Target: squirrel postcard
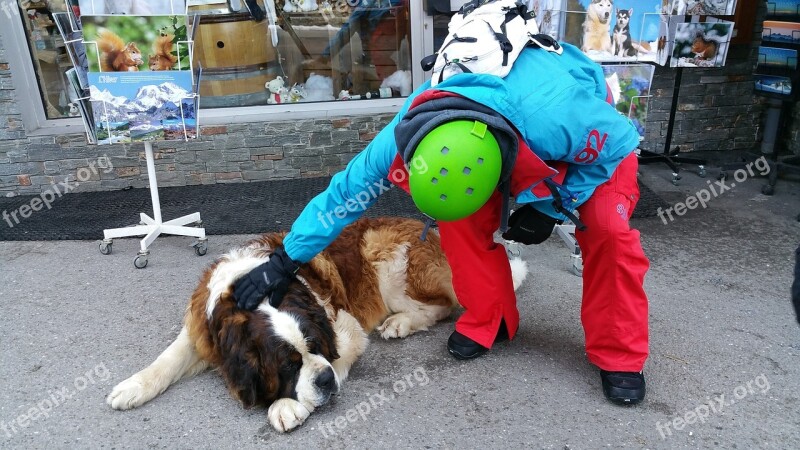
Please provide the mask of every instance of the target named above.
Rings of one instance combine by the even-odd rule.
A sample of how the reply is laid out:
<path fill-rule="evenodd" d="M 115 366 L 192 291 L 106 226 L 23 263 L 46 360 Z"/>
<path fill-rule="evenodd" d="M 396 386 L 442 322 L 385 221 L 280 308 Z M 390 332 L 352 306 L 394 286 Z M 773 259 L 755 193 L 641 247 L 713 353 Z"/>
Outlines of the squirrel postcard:
<path fill-rule="evenodd" d="M 678 23 L 675 28 L 675 38 L 670 67 L 719 67 L 725 64 L 728 48 L 728 44 L 733 31 L 733 22 L 721 21 L 713 22 L 691 23 Z"/>
<path fill-rule="evenodd" d="M 153 16 L 145 17 L 123 16 L 85 16 L 83 26 L 90 72 L 122 72 L 175 70 L 188 69 L 188 58 L 179 58 L 178 45 L 182 45 L 180 55 L 188 55 L 187 43 L 180 43 L 186 41 L 186 29 L 185 24 L 178 26 L 176 16 Z"/>

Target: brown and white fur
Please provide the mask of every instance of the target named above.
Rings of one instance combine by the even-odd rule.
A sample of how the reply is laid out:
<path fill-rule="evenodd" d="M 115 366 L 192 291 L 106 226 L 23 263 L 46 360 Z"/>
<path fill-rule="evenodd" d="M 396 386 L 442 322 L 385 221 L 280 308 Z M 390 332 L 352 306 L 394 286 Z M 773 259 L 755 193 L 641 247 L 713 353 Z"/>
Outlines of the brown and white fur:
<path fill-rule="evenodd" d="M 581 50 L 587 52 L 592 50 L 612 53 L 612 45 L 610 31 L 611 18 L 613 7 L 613 0 L 592 0 L 587 9 L 586 16 L 583 25 L 583 34 Z"/>
<path fill-rule="evenodd" d="M 326 403 L 346 379 L 351 366 L 366 348 L 368 334 L 375 328 L 384 339 L 405 337 L 430 326 L 449 315 L 457 302 L 452 286 L 452 276 L 435 231 L 424 242 L 419 239 L 424 225 L 415 220 L 385 218 L 362 219 L 347 227 L 329 247 L 302 267 L 278 309 L 264 302 L 253 312 L 237 309 L 232 293 L 233 282 L 267 260 L 272 250 L 281 244 L 285 234 L 268 234 L 226 254 L 204 272 L 187 308 L 183 328 L 177 338 L 151 365 L 116 386 L 105 400 L 114 408 L 123 410 L 137 407 L 154 398 L 180 379 L 195 375 L 210 366 L 218 369 L 232 395 L 246 407 L 266 406 L 271 426 L 284 433 L 302 424 L 316 408 Z M 516 289 L 528 273 L 525 263 L 515 259 L 511 264 Z"/>

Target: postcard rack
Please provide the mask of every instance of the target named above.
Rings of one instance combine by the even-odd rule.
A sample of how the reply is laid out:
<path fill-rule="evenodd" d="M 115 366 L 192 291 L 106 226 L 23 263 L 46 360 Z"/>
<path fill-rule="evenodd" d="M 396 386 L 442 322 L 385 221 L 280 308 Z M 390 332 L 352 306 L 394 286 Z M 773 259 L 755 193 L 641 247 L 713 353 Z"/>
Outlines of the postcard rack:
<path fill-rule="evenodd" d="M 139 142 L 143 144 L 153 211 L 151 215 L 139 213 L 139 225 L 104 230 L 104 238 L 99 244 L 100 254 L 112 254 L 113 239 L 144 235 L 140 242 L 140 249 L 133 261 L 138 270 L 147 266 L 150 246 L 161 234 L 194 237 L 193 249 L 200 256 L 207 254 L 208 243 L 199 212 L 164 221 L 162 217 L 152 141 L 195 139 L 199 131 L 198 117 L 200 69 L 193 70 L 193 35 L 197 24 L 188 25 L 188 6 L 186 0 L 145 0 L 133 5 L 140 10 L 124 11 L 113 3 L 96 0 L 66 0 L 69 28 L 61 29 L 66 44 L 71 45 L 71 56 L 74 67 L 67 74 L 71 84 L 70 99 L 77 105 L 86 128 L 88 143 L 97 145 Z M 131 28 L 140 33 L 133 38 Z M 108 58 L 112 52 L 117 58 Z"/>
<path fill-rule="evenodd" d="M 762 194 L 773 195 L 779 174 L 783 172 L 800 173 L 800 158 L 794 157 L 781 158 L 779 140 L 780 131 L 785 128 L 782 124 L 791 116 L 791 110 L 795 107 L 800 96 L 797 87 L 800 82 L 800 72 L 798 68 L 798 55 L 800 51 L 800 0 L 776 0 L 767 2 L 767 10 L 762 33 L 762 42 L 759 48 L 757 65 L 754 74 L 754 94 L 769 98 L 764 127 L 764 135 L 761 148 L 761 154 L 769 156 L 771 168 L 767 184 L 762 187 Z"/>
<path fill-rule="evenodd" d="M 603 65 L 625 66 L 660 65 L 675 68 L 675 81 L 663 154 L 641 149 L 639 163 L 663 162 L 672 169 L 674 185 L 680 180 L 678 163 L 698 164 L 698 174 L 705 177 L 705 160 L 680 156 L 679 148 L 670 149 L 681 82 L 683 67 L 721 67 L 725 65 L 734 29 L 734 22 L 727 20 L 736 12 L 736 0 L 719 1 L 703 0 L 619 0 L 613 3 L 588 0 L 542 0 L 535 3 L 537 22 L 541 31 L 578 47 L 591 59 Z M 637 112 L 638 129 L 642 137 L 646 113 Z M 635 99 L 628 99 L 632 108 Z M 627 116 L 634 119 L 629 109 Z M 639 104 L 647 99 L 639 98 Z"/>

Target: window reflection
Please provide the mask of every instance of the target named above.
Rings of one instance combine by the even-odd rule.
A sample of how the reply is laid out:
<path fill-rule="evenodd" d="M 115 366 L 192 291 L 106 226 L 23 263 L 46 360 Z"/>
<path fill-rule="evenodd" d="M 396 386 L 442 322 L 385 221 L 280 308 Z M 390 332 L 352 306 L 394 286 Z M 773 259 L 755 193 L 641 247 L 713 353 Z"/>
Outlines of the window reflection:
<path fill-rule="evenodd" d="M 64 72 L 72 66 L 66 51 L 64 42 L 58 31 L 52 15 L 56 12 L 66 12 L 66 6 L 64 1 L 36 2 L 19 0 L 17 4 L 20 8 L 20 12 L 40 90 L 46 116 L 49 119 L 77 116 L 79 111 L 70 103 L 67 94 L 67 83 Z"/>
<path fill-rule="evenodd" d="M 203 5 L 192 6 L 189 13 L 201 16 L 195 39 L 195 60 L 203 66 L 200 94 L 201 106 L 207 108 L 324 101 L 383 98 L 410 94 L 411 88 L 411 74 L 408 11 L 408 0 L 341 0 L 316 3 L 312 0 L 279 0 L 273 17 L 276 43 L 270 33 L 270 20 L 255 22 L 244 8 L 241 12 L 231 12 L 225 3 L 205 0 Z"/>

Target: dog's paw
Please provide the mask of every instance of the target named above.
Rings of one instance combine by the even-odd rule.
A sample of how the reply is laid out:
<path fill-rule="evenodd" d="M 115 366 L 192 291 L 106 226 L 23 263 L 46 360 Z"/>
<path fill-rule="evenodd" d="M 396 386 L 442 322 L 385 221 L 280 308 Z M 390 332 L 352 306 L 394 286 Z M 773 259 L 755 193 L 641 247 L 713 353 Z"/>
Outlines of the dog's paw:
<path fill-rule="evenodd" d="M 289 398 L 283 398 L 276 401 L 269 407 L 268 414 L 268 418 L 271 425 L 279 432 L 287 432 L 303 424 L 310 414 L 310 412 L 306 407 L 296 400 Z"/>
<path fill-rule="evenodd" d="M 137 375 L 135 375 L 116 385 L 106 399 L 106 403 L 116 410 L 128 410 L 140 406 L 150 399 L 145 397 L 145 387 Z"/>
<path fill-rule="evenodd" d="M 381 333 L 381 337 L 385 339 L 398 338 L 403 338 L 408 336 L 416 331 L 413 317 L 409 314 L 405 313 L 397 313 L 387 318 L 377 329 Z"/>

